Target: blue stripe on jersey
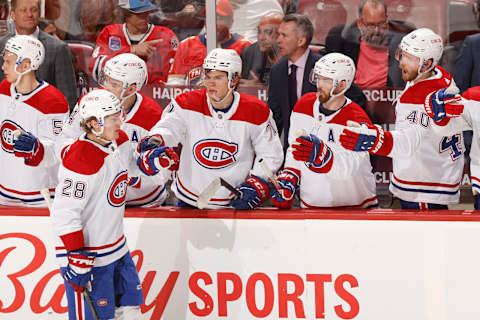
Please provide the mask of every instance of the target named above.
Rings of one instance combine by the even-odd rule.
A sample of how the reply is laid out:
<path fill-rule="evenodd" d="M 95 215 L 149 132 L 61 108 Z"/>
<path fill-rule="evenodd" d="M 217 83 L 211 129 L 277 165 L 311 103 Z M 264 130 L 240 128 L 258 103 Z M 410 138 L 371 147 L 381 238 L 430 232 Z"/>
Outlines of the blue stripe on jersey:
<path fill-rule="evenodd" d="M 96 255 L 96 257 L 103 257 L 114 253 L 118 251 L 126 245 L 126 240 L 124 240 L 122 245 L 115 249 L 111 251 Z M 63 254 L 56 254 L 57 259 L 58 258 L 65 257 L 67 256 L 67 253 Z"/>
<path fill-rule="evenodd" d="M 0 195 L 1 195 L 7 198 L 15 200 L 19 200 L 25 202 L 38 202 L 46 200 L 42 197 L 43 198 L 33 199 L 26 199 L 10 196 L 0 191 Z"/>
<path fill-rule="evenodd" d="M 474 187 L 478 189 L 480 189 L 480 185 L 473 183 L 472 184 L 472 189 Z"/>
<path fill-rule="evenodd" d="M 416 189 L 412 189 L 401 187 L 397 185 L 392 181 L 391 182 L 392 185 L 400 190 L 410 192 L 430 193 L 438 194 L 442 194 L 453 195 L 459 192 L 458 188 L 456 191 L 442 191 L 430 190 Z"/>

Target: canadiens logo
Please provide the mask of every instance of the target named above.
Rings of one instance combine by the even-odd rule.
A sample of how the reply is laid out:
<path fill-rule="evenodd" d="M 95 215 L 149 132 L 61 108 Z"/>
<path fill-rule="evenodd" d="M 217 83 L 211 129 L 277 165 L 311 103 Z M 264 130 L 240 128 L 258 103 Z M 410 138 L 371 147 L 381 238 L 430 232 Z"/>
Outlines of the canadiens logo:
<path fill-rule="evenodd" d="M 102 298 L 104 299 L 100 299 L 97 301 L 97 305 L 100 307 L 103 307 L 108 305 L 108 303 L 107 299 L 106 299 Z"/>
<path fill-rule="evenodd" d="M 109 204 L 115 207 L 119 207 L 123 205 L 125 201 L 127 189 L 128 181 L 128 176 L 127 171 L 122 171 L 116 176 L 111 185 L 108 191 L 108 195 L 107 197 Z"/>
<path fill-rule="evenodd" d="M 236 161 L 235 156 L 238 151 L 238 144 L 234 143 L 227 142 L 223 140 L 217 139 L 205 139 L 197 142 L 193 147 L 193 154 L 196 161 L 202 166 L 209 169 L 219 169 L 224 168 L 230 165 Z"/>
<path fill-rule="evenodd" d="M 1 125 L 0 129 L 1 135 L 1 139 L 2 149 L 7 152 L 9 153 L 13 153 L 13 147 L 14 143 L 13 132 L 16 130 L 20 129 L 24 131 L 26 131 L 20 126 L 14 122 L 9 120 L 4 120 Z"/>

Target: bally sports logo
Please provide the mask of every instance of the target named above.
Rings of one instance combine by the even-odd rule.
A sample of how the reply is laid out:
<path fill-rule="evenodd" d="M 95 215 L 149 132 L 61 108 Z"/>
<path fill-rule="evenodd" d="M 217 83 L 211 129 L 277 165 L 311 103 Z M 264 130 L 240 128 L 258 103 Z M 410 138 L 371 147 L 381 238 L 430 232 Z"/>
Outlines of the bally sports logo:
<path fill-rule="evenodd" d="M 4 120 L 1 125 L 0 129 L 1 135 L 1 141 L 2 149 L 7 152 L 9 153 L 13 153 L 13 149 L 14 141 L 13 132 L 18 129 L 25 131 L 23 128 L 14 122 L 9 120 Z"/>
<path fill-rule="evenodd" d="M 115 207 L 119 207 L 123 205 L 126 197 L 128 176 L 127 171 L 122 171 L 116 176 L 111 185 L 108 191 L 108 195 L 107 197 L 109 204 Z"/>
<path fill-rule="evenodd" d="M 235 156 L 238 151 L 238 144 L 228 142 L 223 140 L 217 139 L 204 139 L 197 142 L 193 147 L 193 154 L 196 161 L 202 166 L 209 169 L 219 169 L 224 168 L 232 164 L 236 161 Z"/>

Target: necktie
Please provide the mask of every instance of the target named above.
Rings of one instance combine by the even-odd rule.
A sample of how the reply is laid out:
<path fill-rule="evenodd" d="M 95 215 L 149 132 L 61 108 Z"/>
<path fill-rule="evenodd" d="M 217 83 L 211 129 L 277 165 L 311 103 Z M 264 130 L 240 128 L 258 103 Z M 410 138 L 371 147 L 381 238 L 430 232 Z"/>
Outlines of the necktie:
<path fill-rule="evenodd" d="M 298 99 L 297 94 L 297 85 L 296 74 L 297 66 L 293 63 L 290 67 L 290 73 L 288 76 L 288 86 L 289 102 L 290 110 L 293 110 L 293 108 Z"/>

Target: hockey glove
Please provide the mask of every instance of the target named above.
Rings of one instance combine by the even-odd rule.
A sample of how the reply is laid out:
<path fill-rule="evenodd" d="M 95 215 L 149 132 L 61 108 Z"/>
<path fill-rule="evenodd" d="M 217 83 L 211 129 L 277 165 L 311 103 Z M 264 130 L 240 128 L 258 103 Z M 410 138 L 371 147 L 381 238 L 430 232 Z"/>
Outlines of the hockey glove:
<path fill-rule="evenodd" d="M 277 207 L 281 209 L 289 209 L 292 205 L 295 192 L 298 187 L 300 179 L 300 173 L 297 169 L 291 168 L 285 168 L 281 173 L 276 179 L 280 188 L 280 190 L 275 189 L 272 193 L 271 199 L 273 204 Z"/>
<path fill-rule="evenodd" d="M 268 198 L 269 193 L 269 189 L 272 188 L 266 181 L 259 177 L 252 175 L 244 182 L 237 188 L 241 193 L 241 196 L 237 199 L 232 199 L 230 202 L 230 206 L 231 206 L 238 210 L 250 210 L 255 208 L 263 201 Z"/>
<path fill-rule="evenodd" d="M 456 86 L 450 86 L 447 88 L 443 88 L 437 91 L 432 92 L 427 95 L 424 106 L 426 113 L 437 123 L 446 118 L 458 117 L 462 114 L 464 107 L 462 103 L 462 97 L 458 94 L 459 90 Z"/>
<path fill-rule="evenodd" d="M 296 139 L 296 143 L 291 145 L 293 149 L 292 154 L 294 159 L 300 161 L 306 162 L 308 167 L 313 171 L 319 173 L 324 173 L 329 172 L 333 163 L 333 154 L 331 150 L 323 141 L 313 134 L 309 134 L 308 136 L 301 136 Z"/>
<path fill-rule="evenodd" d="M 142 152 L 137 160 L 137 165 L 142 172 L 148 176 L 152 176 L 158 173 L 161 168 L 164 168 L 169 170 L 174 171 L 178 170 L 179 164 L 179 157 L 172 148 L 166 147 L 158 147 Z"/>
<path fill-rule="evenodd" d="M 67 253 L 68 263 L 67 267 L 63 270 L 62 275 L 65 281 L 66 281 L 73 287 L 75 291 L 79 292 L 83 292 L 84 289 L 88 282 L 92 280 L 92 267 L 93 269 L 96 253 L 83 251 L 69 251 Z"/>
<path fill-rule="evenodd" d="M 13 149 L 15 157 L 23 157 L 26 165 L 33 166 L 37 166 L 42 160 L 44 156 L 44 147 L 42 143 L 30 132 L 26 132 L 21 134 L 14 142 Z"/>
<path fill-rule="evenodd" d="M 153 149 L 160 146 L 164 146 L 165 145 L 163 137 L 160 135 L 154 135 L 150 136 L 146 136 L 140 140 L 139 144 L 138 142 L 137 151 L 139 154 L 145 151 Z"/>
<path fill-rule="evenodd" d="M 391 152 L 393 145 L 393 138 L 390 132 L 385 132 L 380 126 L 362 123 L 361 125 L 353 121 L 347 121 L 348 128 L 344 129 L 340 137 L 340 143 L 346 149 L 358 152 L 367 151 L 372 154 L 387 155 Z"/>

